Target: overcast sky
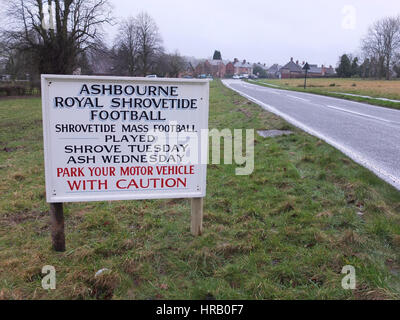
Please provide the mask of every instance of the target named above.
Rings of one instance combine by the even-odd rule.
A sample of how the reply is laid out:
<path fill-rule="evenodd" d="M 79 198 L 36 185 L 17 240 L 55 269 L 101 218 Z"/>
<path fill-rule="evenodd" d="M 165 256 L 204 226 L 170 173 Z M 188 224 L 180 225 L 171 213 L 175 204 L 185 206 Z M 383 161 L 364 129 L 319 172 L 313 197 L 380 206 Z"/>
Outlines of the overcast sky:
<path fill-rule="evenodd" d="M 292 56 L 296 60 L 317 64 L 336 65 L 339 56 L 344 52 L 355 53 L 359 52 L 361 39 L 366 33 L 370 24 L 380 18 L 400 14 L 400 0 L 245 0 L 145 0 L 141 1 L 121 0 L 111 0 L 114 6 L 114 17 L 134 16 L 144 10 L 153 17 L 159 28 L 167 51 L 178 51 L 183 55 L 204 58 L 211 57 L 215 49 L 220 50 L 224 59 L 238 58 L 253 62 L 262 62 L 270 65 L 274 63 L 285 64 Z M 115 36 L 117 28 L 113 27 L 109 32 Z"/>

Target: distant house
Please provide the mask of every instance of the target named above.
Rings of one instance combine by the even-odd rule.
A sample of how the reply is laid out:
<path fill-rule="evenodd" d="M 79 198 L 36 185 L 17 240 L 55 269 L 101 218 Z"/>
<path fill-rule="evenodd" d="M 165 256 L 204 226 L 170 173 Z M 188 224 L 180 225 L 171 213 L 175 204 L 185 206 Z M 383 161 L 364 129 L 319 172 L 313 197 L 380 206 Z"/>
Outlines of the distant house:
<path fill-rule="evenodd" d="M 322 65 L 322 67 L 324 70 L 324 76 L 336 76 L 336 72 L 335 68 L 331 67 L 333 66 L 331 65 L 327 68 Z"/>
<path fill-rule="evenodd" d="M 203 74 L 208 75 L 206 74 L 211 74 L 211 67 L 207 60 L 202 60 L 198 61 L 196 66 L 195 67 L 195 75 L 198 76 Z"/>
<path fill-rule="evenodd" d="M 280 77 L 280 73 L 279 73 L 281 68 L 283 67 L 278 64 L 275 64 L 271 66 L 271 67 L 267 69 L 267 77 L 270 78 L 278 78 Z"/>
<path fill-rule="evenodd" d="M 245 60 L 244 60 L 241 62 L 239 62 L 239 60 L 235 58 L 234 61 L 233 66 L 234 64 L 234 74 L 236 75 L 245 74 L 249 74 L 249 75 L 253 74 L 253 65 Z"/>
<path fill-rule="evenodd" d="M 194 72 L 196 75 L 200 75 L 204 74 L 206 75 L 210 75 L 215 78 L 224 78 L 226 73 L 226 63 L 227 65 L 228 61 L 219 60 L 216 60 L 212 59 L 214 60 L 206 60 L 199 63 L 196 67 Z"/>
<path fill-rule="evenodd" d="M 320 67 L 319 68 L 317 64 L 310 64 L 310 70 L 308 70 L 308 75 L 311 77 L 321 77 L 334 76 L 336 73 L 333 67 L 332 66 L 326 67 L 323 65 Z"/>
<path fill-rule="evenodd" d="M 253 65 L 245 60 L 241 62 L 237 59 L 232 62 L 225 60 L 209 59 L 200 61 L 194 68 L 194 72 L 195 76 L 206 75 L 210 75 L 214 78 L 220 78 L 231 77 L 234 75 L 239 75 L 246 74 L 250 75 L 253 74 Z"/>
<path fill-rule="evenodd" d="M 222 60 L 211 60 L 209 61 L 205 61 L 208 62 L 210 64 L 211 70 L 211 74 L 213 77 L 220 78 L 224 78 L 226 73 L 226 65 L 224 61 Z"/>
<path fill-rule="evenodd" d="M 289 63 L 288 63 L 279 70 L 280 77 L 283 79 L 298 78 L 300 78 L 304 76 L 303 72 L 302 67 L 298 62 L 297 60 L 296 64 L 293 60 L 293 58 L 292 57 Z"/>
<path fill-rule="evenodd" d="M 195 69 L 192 63 L 193 62 L 188 61 L 183 71 L 179 72 L 178 77 L 179 78 L 191 78 L 195 76 Z"/>
<path fill-rule="evenodd" d="M 234 63 L 232 62 L 230 62 L 226 64 L 225 71 L 226 71 L 225 76 L 230 77 L 234 75 L 235 74 L 235 70 Z"/>

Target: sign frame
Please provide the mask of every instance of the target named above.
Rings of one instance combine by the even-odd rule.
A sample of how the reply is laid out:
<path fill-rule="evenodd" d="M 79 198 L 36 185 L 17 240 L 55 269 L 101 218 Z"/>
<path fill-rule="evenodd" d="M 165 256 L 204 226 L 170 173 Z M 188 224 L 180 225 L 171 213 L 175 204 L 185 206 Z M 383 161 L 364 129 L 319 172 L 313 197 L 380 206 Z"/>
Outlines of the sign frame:
<path fill-rule="evenodd" d="M 202 186 L 198 192 L 171 192 L 163 194 L 163 191 L 150 194 L 146 194 L 139 191 L 122 191 L 118 194 L 105 195 L 103 192 L 101 195 L 79 196 L 57 196 L 57 192 L 53 188 L 52 178 L 53 174 L 52 151 L 50 145 L 51 130 L 50 125 L 51 125 L 50 118 L 48 111 L 50 106 L 49 86 L 58 80 L 65 81 L 85 81 L 112 84 L 116 83 L 145 84 L 151 84 L 155 85 L 159 84 L 172 84 L 180 85 L 184 84 L 193 85 L 200 85 L 204 91 L 202 96 L 204 99 L 202 106 L 205 108 L 204 113 L 207 128 L 208 128 L 209 104 L 209 79 L 158 78 L 132 77 L 101 76 L 71 75 L 61 75 L 43 74 L 41 77 L 42 112 L 44 153 L 46 192 L 46 199 L 48 203 L 80 202 L 103 201 L 145 200 L 150 199 L 189 198 L 205 198 L 206 191 L 207 164 L 198 164 L 200 169 L 199 175 L 201 178 L 199 183 Z M 202 150 L 208 154 L 208 141 L 206 142 L 207 150 Z M 202 144 L 200 142 L 198 146 L 200 150 Z"/>

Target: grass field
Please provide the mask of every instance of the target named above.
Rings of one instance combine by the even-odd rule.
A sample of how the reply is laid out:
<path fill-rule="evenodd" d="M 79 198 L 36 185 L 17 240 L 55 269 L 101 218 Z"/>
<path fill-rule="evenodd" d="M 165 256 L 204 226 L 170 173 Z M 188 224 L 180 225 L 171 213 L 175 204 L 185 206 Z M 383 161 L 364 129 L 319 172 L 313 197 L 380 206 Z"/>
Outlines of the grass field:
<path fill-rule="evenodd" d="M 362 102 L 393 108 L 400 109 L 400 103 L 371 99 L 341 95 L 340 93 L 346 93 L 372 97 L 375 98 L 384 98 L 394 100 L 400 100 L 400 80 L 387 81 L 383 80 L 344 79 L 334 78 L 320 79 L 312 78 L 307 80 L 307 89 L 304 91 L 304 79 L 261 79 L 253 82 L 264 85 L 270 84 L 281 87 L 283 89 L 327 95 Z"/>
<path fill-rule="evenodd" d="M 145 201 L 78 203 L 65 204 L 67 248 L 65 253 L 53 253 L 50 244 L 48 207 L 45 200 L 40 99 L 0 100 L 0 299 L 251 299 L 400 299 L 400 193 L 396 190 L 325 143 L 300 131 L 224 87 L 218 80 L 211 84 L 210 109 L 210 128 L 291 129 L 295 135 L 273 138 L 255 137 L 255 172 L 249 176 L 235 176 L 235 165 L 209 165 L 203 236 L 195 238 L 190 235 L 190 206 L 188 200 L 180 199 Z M 57 273 L 57 289 L 48 291 L 41 289 L 41 268 L 45 265 L 55 266 Z M 345 290 L 341 287 L 342 269 L 346 264 L 356 267 L 357 290 Z M 112 271 L 95 278 L 96 271 L 105 267 Z"/>

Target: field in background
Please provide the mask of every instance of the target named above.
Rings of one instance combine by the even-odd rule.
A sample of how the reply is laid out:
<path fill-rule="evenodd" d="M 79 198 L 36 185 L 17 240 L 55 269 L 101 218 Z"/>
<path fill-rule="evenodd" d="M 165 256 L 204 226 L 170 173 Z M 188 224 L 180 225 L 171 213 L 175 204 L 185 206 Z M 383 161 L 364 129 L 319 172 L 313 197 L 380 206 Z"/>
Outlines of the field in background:
<path fill-rule="evenodd" d="M 367 99 L 363 98 L 346 96 L 333 93 L 347 93 L 378 98 L 385 98 L 395 100 L 400 100 L 400 80 L 387 81 L 383 80 L 344 79 L 338 78 L 330 78 L 322 79 L 312 78 L 307 80 L 307 89 L 304 91 L 304 78 L 302 79 L 262 79 L 255 81 L 260 84 L 270 84 L 278 86 L 285 89 L 321 94 L 325 94 L 356 101 L 365 102 L 378 105 L 400 109 L 400 103 L 396 103 L 392 102 L 373 99 Z"/>
<path fill-rule="evenodd" d="M 147 201 L 72 203 L 65 205 L 67 247 L 65 254 L 51 251 L 48 206 L 45 199 L 40 99 L 0 100 L 0 299 L 214 299 L 400 299 L 400 193 L 368 171 L 325 143 L 293 127 L 281 119 L 229 90 L 216 80 L 211 84 L 210 105 L 210 128 L 290 129 L 294 135 L 275 138 L 255 137 L 255 172 L 249 176 L 235 176 L 235 165 L 209 165 L 203 236 L 195 238 L 190 235 L 190 206 L 188 200 L 178 199 Z M 47 292 L 41 288 L 41 267 L 52 264 L 57 270 L 57 290 Z M 345 264 L 356 267 L 357 290 L 343 290 L 341 269 Z M 95 272 L 106 267 L 111 271 L 95 278 Z"/>

